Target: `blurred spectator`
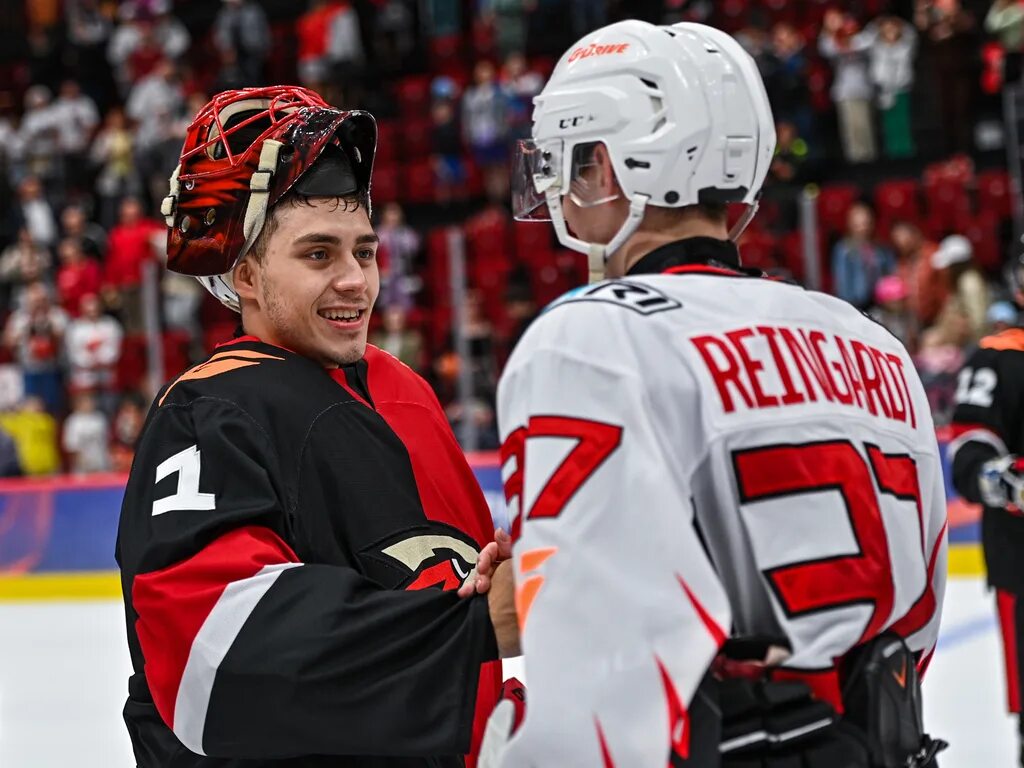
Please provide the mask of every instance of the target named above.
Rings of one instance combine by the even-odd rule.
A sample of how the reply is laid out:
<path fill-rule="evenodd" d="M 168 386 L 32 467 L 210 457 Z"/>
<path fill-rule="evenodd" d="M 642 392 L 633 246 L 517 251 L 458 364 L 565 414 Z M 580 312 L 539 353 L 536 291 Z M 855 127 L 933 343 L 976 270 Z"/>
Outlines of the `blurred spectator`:
<path fill-rule="evenodd" d="M 941 241 L 931 260 L 932 266 L 937 270 L 943 270 L 948 272 L 947 281 L 952 290 L 951 299 L 959 302 L 960 307 L 968 319 L 972 341 L 977 342 L 987 333 L 987 314 L 990 303 L 989 289 L 985 279 L 973 260 L 973 248 L 970 240 L 960 235 L 950 235 Z"/>
<path fill-rule="evenodd" d="M 221 7 L 214 22 L 213 33 L 216 46 L 223 54 L 229 51 L 233 53 L 233 57 L 229 56 L 239 66 L 248 87 L 264 85 L 264 68 L 271 49 L 271 34 L 266 14 L 259 4 L 250 0 L 222 0 Z"/>
<path fill-rule="evenodd" d="M 530 138 L 532 121 L 533 99 L 543 88 L 545 79 L 538 73 L 530 70 L 524 55 L 519 51 L 511 53 L 506 59 L 501 74 L 501 84 L 508 96 L 510 131 L 512 139 Z"/>
<path fill-rule="evenodd" d="M 375 63 L 375 69 L 380 68 L 385 72 L 396 72 L 401 70 L 415 49 L 415 18 L 409 3 L 404 0 L 384 0 L 378 4 L 374 27 L 374 43 L 372 47 Z"/>
<path fill-rule="evenodd" d="M 119 472 L 127 472 L 131 466 L 138 437 L 145 419 L 145 411 L 142 397 L 133 393 L 124 396 L 119 404 L 112 425 L 110 450 L 113 470 Z"/>
<path fill-rule="evenodd" d="M 18 197 L 16 203 L 8 210 L 6 228 L 9 232 L 23 228 L 27 229 L 33 241 L 41 246 L 49 248 L 56 244 L 58 233 L 57 224 L 53 209 L 43 193 L 43 188 L 38 178 L 34 176 L 28 176 L 22 180 L 18 187 Z"/>
<path fill-rule="evenodd" d="M 1019 314 L 1018 310 L 1011 301 L 998 301 L 991 304 L 986 315 L 990 333 L 998 333 L 1018 326 L 1019 322 Z"/>
<path fill-rule="evenodd" d="M 890 236 L 896 259 L 895 273 L 902 277 L 910 292 L 909 305 L 921 328 L 926 328 L 934 322 L 945 304 L 949 293 L 947 274 L 933 266 L 932 257 L 937 247 L 935 243 L 927 241 L 917 224 L 906 221 L 897 221 L 892 225 Z"/>
<path fill-rule="evenodd" d="M 425 0 L 425 5 L 426 27 L 431 38 L 442 38 L 460 34 L 462 27 L 461 3 L 454 3 L 449 0 Z"/>
<path fill-rule="evenodd" d="M 43 85 L 31 85 L 24 94 L 24 112 L 18 129 L 15 154 L 16 162 L 15 178 L 19 180 L 32 176 L 55 186 L 59 186 L 61 169 L 59 165 L 58 136 L 58 116 L 52 107 L 52 95 L 50 89 Z"/>
<path fill-rule="evenodd" d="M 110 231 L 108 242 L 108 252 L 105 264 L 104 284 L 108 306 L 117 307 L 126 333 L 133 334 L 143 332 L 143 314 L 141 290 L 143 264 L 155 259 L 154 242 L 165 237 L 166 229 L 163 223 L 144 218 L 141 203 L 136 198 L 126 198 L 121 204 L 119 224 Z"/>
<path fill-rule="evenodd" d="M 955 403 L 955 393 L 957 386 L 957 376 L 965 361 L 965 348 L 970 340 L 969 321 L 956 302 L 949 302 L 943 309 L 934 325 L 922 332 L 920 348 L 914 359 L 928 398 L 936 425 L 949 423 Z"/>
<path fill-rule="evenodd" d="M 112 85 L 112 77 L 104 55 L 106 45 L 112 29 L 110 21 L 100 7 L 99 0 L 66 0 L 65 8 L 68 42 L 71 46 L 73 70 L 86 91 L 95 100 L 99 100 L 105 104 L 110 96 L 109 85 Z"/>
<path fill-rule="evenodd" d="M 977 56 L 973 34 L 975 19 L 969 11 L 963 8 L 960 0 L 915 0 L 914 20 L 924 39 L 925 62 L 922 70 L 929 73 L 940 102 L 939 124 L 946 143 L 945 152 L 969 152 L 972 146 L 972 97 L 977 69 Z"/>
<path fill-rule="evenodd" d="M 481 60 L 474 66 L 474 85 L 466 89 L 462 103 L 462 128 L 466 143 L 471 149 L 477 164 L 489 178 L 484 181 L 490 187 L 495 186 L 496 177 L 506 174 L 509 131 L 509 102 L 507 94 L 497 81 L 494 64 L 486 60 Z"/>
<path fill-rule="evenodd" d="M 874 297 L 876 283 L 883 276 L 891 273 L 894 265 L 892 254 L 874 239 L 875 221 L 873 212 L 867 205 L 860 203 L 852 205 L 847 215 L 847 234 L 834 247 L 832 255 L 832 273 L 835 294 L 863 311 L 870 306 Z"/>
<path fill-rule="evenodd" d="M 1021 79 L 1022 69 L 1021 63 L 1024 52 L 1024 6 L 1017 0 L 994 0 L 984 21 L 985 30 L 989 33 L 997 36 L 1004 52 L 1003 65 L 1003 82 L 1008 85 L 1017 82 Z"/>
<path fill-rule="evenodd" d="M 69 188 L 78 193 L 85 192 L 88 179 L 86 155 L 95 130 L 99 123 L 99 114 L 96 106 L 92 99 L 81 92 L 78 82 L 68 79 L 61 84 L 59 93 L 51 108 L 57 129 L 58 144 L 64 166 L 63 176 Z"/>
<path fill-rule="evenodd" d="M 505 305 L 506 315 L 509 321 L 508 332 L 505 337 L 504 346 L 503 362 L 507 359 L 531 323 L 535 320 L 539 313 L 527 281 L 518 282 L 510 279 L 510 284 L 505 297 Z"/>
<path fill-rule="evenodd" d="M 607 23 L 607 3 L 590 0 L 570 0 L 573 36 L 577 39 L 581 38 L 586 34 L 598 29 Z"/>
<path fill-rule="evenodd" d="M 365 56 L 359 16 L 356 6 L 346 0 L 341 0 L 337 5 L 337 11 L 330 19 L 328 29 L 326 53 L 331 81 L 341 87 L 345 96 L 344 103 L 358 103 L 359 98 L 350 94 L 357 93 L 365 62 Z"/>
<path fill-rule="evenodd" d="M 99 260 L 104 255 L 106 240 L 106 233 L 100 225 L 87 219 L 85 213 L 80 205 L 75 204 L 65 207 L 61 214 L 61 232 L 64 238 L 73 240 L 78 243 L 79 248 L 89 257 Z"/>
<path fill-rule="evenodd" d="M 77 475 L 108 471 L 110 467 L 109 434 L 109 425 L 106 417 L 97 407 L 96 399 L 90 394 L 86 392 L 75 396 L 72 413 L 66 419 L 63 426 L 62 446 L 69 459 L 71 472 Z"/>
<path fill-rule="evenodd" d="M 917 345 L 917 323 L 907 304 L 909 293 L 903 279 L 896 275 L 887 275 L 878 280 L 875 287 L 874 308 L 870 313 L 871 317 L 881 324 L 909 350 L 913 353 Z"/>
<path fill-rule="evenodd" d="M 141 185 L 135 162 L 135 141 L 133 132 L 129 129 L 123 111 L 117 107 L 107 113 L 104 125 L 94 140 L 90 152 L 90 160 L 100 168 L 95 186 L 99 201 L 99 221 L 105 229 L 114 224 L 123 198 L 141 194 Z"/>
<path fill-rule="evenodd" d="M 190 45 L 190 35 L 184 25 L 170 13 L 170 0 L 157 0 L 151 9 L 141 8 L 137 3 L 125 2 L 120 7 L 122 22 L 115 30 L 108 44 L 107 57 L 114 69 L 115 77 L 122 95 L 127 94 L 135 82 L 155 68 L 159 61 L 166 59 L 173 61 L 184 55 Z"/>
<path fill-rule="evenodd" d="M 187 334 L 192 356 L 197 359 L 202 356 L 203 331 L 200 322 L 200 307 L 206 293 L 200 284 L 192 277 L 164 269 L 161 280 L 161 291 L 164 323 L 167 330 L 182 331 Z M 163 256 L 166 251 L 160 250 L 158 255 Z"/>
<path fill-rule="evenodd" d="M 536 8 L 538 0 L 480 0 L 478 7 L 482 20 L 493 28 L 498 56 L 503 59 L 513 52 L 526 50 L 527 14 Z M 591 2 L 592 6 L 598 4 Z"/>
<path fill-rule="evenodd" d="M 0 284 L 3 288 L 2 295 L 3 299 L 2 308 L 5 310 L 20 304 L 23 288 L 29 284 L 39 281 L 46 282 L 51 264 L 51 256 L 49 251 L 33 241 L 27 228 L 21 228 L 18 233 L 18 240 L 0 253 Z"/>
<path fill-rule="evenodd" d="M 382 324 L 380 329 L 374 333 L 370 342 L 397 358 L 415 371 L 422 372 L 424 362 L 424 350 L 422 334 L 416 329 L 408 327 L 408 310 L 400 305 L 386 305 L 382 314 Z"/>
<path fill-rule="evenodd" d="M 298 72 L 300 82 L 310 87 L 315 87 L 327 81 L 329 64 L 327 57 L 328 34 L 332 19 L 340 10 L 339 0 L 309 0 L 309 9 L 297 19 L 296 25 Z"/>
<path fill-rule="evenodd" d="M 467 173 L 463 156 L 462 133 L 454 100 L 457 96 L 457 87 L 449 77 L 436 78 L 432 84 L 431 123 L 433 152 L 432 161 L 435 179 L 435 196 L 439 204 L 445 205 L 464 197 L 465 185 Z"/>
<path fill-rule="evenodd" d="M 17 445 L 12 436 L 4 429 L 0 427 L 0 477 L 7 478 L 23 476 Z"/>
<path fill-rule="evenodd" d="M 65 337 L 65 352 L 69 368 L 69 382 L 72 393 L 91 392 L 96 394 L 105 412 L 112 413 L 114 404 L 114 390 L 116 382 L 116 366 L 121 354 L 123 332 L 117 320 L 103 313 L 100 298 L 93 293 L 83 296 L 79 306 L 80 316 L 69 323 Z"/>
<path fill-rule="evenodd" d="M 772 29 L 770 44 L 755 35 L 749 42 L 761 51 L 756 59 L 765 79 L 766 88 L 769 94 L 775 120 L 795 124 L 800 135 L 812 140 L 814 136 L 814 120 L 809 101 L 807 85 L 808 65 L 804 40 L 798 31 L 789 23 L 779 22 Z"/>
<path fill-rule="evenodd" d="M 414 261 L 421 244 L 420 235 L 411 227 L 406 224 L 401 206 L 396 203 L 388 203 L 384 207 L 377 231 L 382 247 L 387 252 L 388 264 L 381 278 L 380 304 L 385 307 L 399 307 L 406 313 L 412 308 L 415 285 L 414 270 Z"/>
<path fill-rule="evenodd" d="M 23 370 L 25 396 L 40 397 L 51 413 L 61 413 L 64 401 L 60 365 L 63 338 L 68 322 L 67 314 L 52 302 L 49 291 L 43 283 L 35 282 L 25 288 L 22 305 L 12 313 L 7 322 L 4 334 L 5 345 L 14 351 L 15 359 Z"/>
<path fill-rule="evenodd" d="M 33 396 L 27 396 L 19 411 L 0 413 L 0 429 L 9 434 L 16 444 L 19 464 L 24 474 L 30 476 L 43 476 L 57 474 L 62 467 L 58 445 L 58 426 L 55 417 L 46 411 L 45 404 L 41 398 Z"/>
<path fill-rule="evenodd" d="M 811 151 L 807 141 L 800 136 L 795 123 L 782 121 L 776 125 L 777 143 L 774 157 L 769 170 L 770 183 L 765 187 L 763 197 L 766 202 L 770 201 L 778 204 L 778 216 L 776 227 L 784 232 L 795 230 L 799 223 L 799 200 L 805 185 L 812 179 L 812 168 Z"/>
<path fill-rule="evenodd" d="M 915 150 L 911 128 L 911 102 L 910 95 L 914 80 L 914 61 L 917 43 L 917 33 L 912 25 L 894 16 L 885 16 L 868 25 L 866 32 L 873 36 L 869 47 L 871 76 L 877 90 L 877 101 L 881 117 L 882 140 L 885 153 L 889 158 L 904 158 L 914 156 Z"/>
<path fill-rule="evenodd" d="M 126 105 L 126 113 L 138 124 L 135 134 L 135 150 L 137 167 L 146 191 L 153 200 L 160 200 L 167 192 L 167 180 L 172 172 L 181 148 L 181 138 L 175 131 L 177 120 L 184 110 L 185 100 L 184 90 L 176 67 L 172 61 L 164 59 L 160 61 L 150 74 L 141 79 L 132 89 Z M 168 168 L 169 154 L 174 156 Z"/>
<path fill-rule="evenodd" d="M 872 102 L 872 85 L 869 73 L 867 51 L 870 45 L 870 37 L 858 32 L 857 24 L 853 17 L 841 10 L 833 8 L 826 12 L 819 44 L 820 53 L 831 61 L 834 71 L 831 95 L 837 109 L 842 147 L 847 162 L 858 163 L 874 161 L 877 154 L 873 123 Z"/>
<path fill-rule="evenodd" d="M 78 315 L 82 298 L 90 294 L 97 294 L 101 287 L 101 271 L 98 263 L 86 257 L 77 241 L 72 239 L 63 239 L 58 247 L 58 256 L 59 266 L 55 281 L 59 303 L 69 316 L 74 317 Z"/>
<path fill-rule="evenodd" d="M 27 44 L 27 65 L 28 73 L 27 82 L 42 84 L 52 89 L 57 83 L 62 73 L 60 50 L 58 38 L 59 28 L 55 26 L 30 24 L 25 35 L 25 40 Z M 29 8 L 33 8 L 37 4 L 32 2 L 23 4 Z"/>

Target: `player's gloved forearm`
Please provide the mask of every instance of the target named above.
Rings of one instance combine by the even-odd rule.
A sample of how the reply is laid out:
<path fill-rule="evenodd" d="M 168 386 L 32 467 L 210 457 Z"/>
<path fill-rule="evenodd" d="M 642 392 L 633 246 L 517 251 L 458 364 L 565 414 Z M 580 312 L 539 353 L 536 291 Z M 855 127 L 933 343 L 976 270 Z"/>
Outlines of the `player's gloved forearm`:
<path fill-rule="evenodd" d="M 517 678 L 513 677 L 505 681 L 502 687 L 501 698 L 488 720 L 476 768 L 499 768 L 502 764 L 508 741 L 519 727 L 525 715 L 526 699 L 526 688 Z"/>
<path fill-rule="evenodd" d="M 1024 515 L 1024 459 L 1012 454 L 1008 454 L 987 461 L 982 464 L 978 476 L 978 489 L 981 500 L 986 506 L 1005 509 L 1013 514 Z"/>

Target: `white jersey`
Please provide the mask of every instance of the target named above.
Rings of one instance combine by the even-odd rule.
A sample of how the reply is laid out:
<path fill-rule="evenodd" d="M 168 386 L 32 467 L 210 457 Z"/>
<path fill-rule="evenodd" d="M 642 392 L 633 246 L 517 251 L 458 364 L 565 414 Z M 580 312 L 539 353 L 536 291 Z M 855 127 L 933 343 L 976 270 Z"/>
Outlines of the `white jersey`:
<path fill-rule="evenodd" d="M 892 335 L 843 301 L 792 285 L 701 265 L 676 267 L 673 274 L 641 274 L 582 288 L 553 304 L 527 332 L 506 367 L 497 393 L 504 479 L 513 527 L 518 607 L 529 692 L 526 719 L 508 745 L 502 766 L 618 766 L 664 768 L 671 749 L 684 756 L 689 738 L 686 708 L 726 636 L 787 637 L 793 653 L 776 675 L 802 678 L 826 701 L 839 697 L 834 660 L 888 628 L 902 635 L 925 667 L 936 642 L 946 571 L 945 501 L 938 448 L 926 396 L 907 352 Z"/>

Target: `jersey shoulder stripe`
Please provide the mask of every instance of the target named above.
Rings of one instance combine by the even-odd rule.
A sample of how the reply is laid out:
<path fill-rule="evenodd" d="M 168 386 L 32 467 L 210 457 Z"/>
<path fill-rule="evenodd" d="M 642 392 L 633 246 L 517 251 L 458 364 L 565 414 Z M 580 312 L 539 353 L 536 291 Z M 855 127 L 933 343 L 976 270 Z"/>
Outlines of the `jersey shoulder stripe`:
<path fill-rule="evenodd" d="M 207 360 L 193 367 L 181 375 L 169 385 L 159 400 L 158 405 L 162 405 L 175 386 L 181 382 L 209 378 L 243 368 L 255 366 L 266 360 L 284 361 L 282 357 L 245 349 L 218 351 Z"/>
<path fill-rule="evenodd" d="M 1024 351 L 1024 329 L 1016 328 L 1012 328 L 983 338 L 979 344 L 980 348 L 1002 351 Z"/>

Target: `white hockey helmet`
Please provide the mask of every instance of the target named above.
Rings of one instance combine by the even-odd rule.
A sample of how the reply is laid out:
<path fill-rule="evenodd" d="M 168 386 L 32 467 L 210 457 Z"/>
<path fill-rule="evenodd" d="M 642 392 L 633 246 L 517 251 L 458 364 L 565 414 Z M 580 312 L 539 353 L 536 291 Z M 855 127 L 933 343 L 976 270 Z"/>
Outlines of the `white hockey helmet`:
<path fill-rule="evenodd" d="M 514 214 L 521 220 L 551 220 L 563 246 L 588 254 L 591 280 L 603 277 L 606 261 L 638 228 L 647 204 L 672 208 L 702 204 L 745 203 L 749 208 L 729 237 L 737 238 L 756 211 L 757 201 L 774 154 L 776 137 L 770 105 L 756 64 L 736 40 L 720 30 L 692 22 L 663 27 L 631 19 L 610 25 L 586 35 L 563 55 L 542 92 L 534 100 L 532 140 L 521 141 L 517 147 L 512 184 Z M 577 205 L 597 205 L 610 199 L 587 199 L 583 170 L 591 160 L 595 142 L 606 146 L 618 183 L 630 203 L 630 214 L 608 244 L 587 243 L 569 233 L 561 207 L 561 196 L 570 194 Z"/>

